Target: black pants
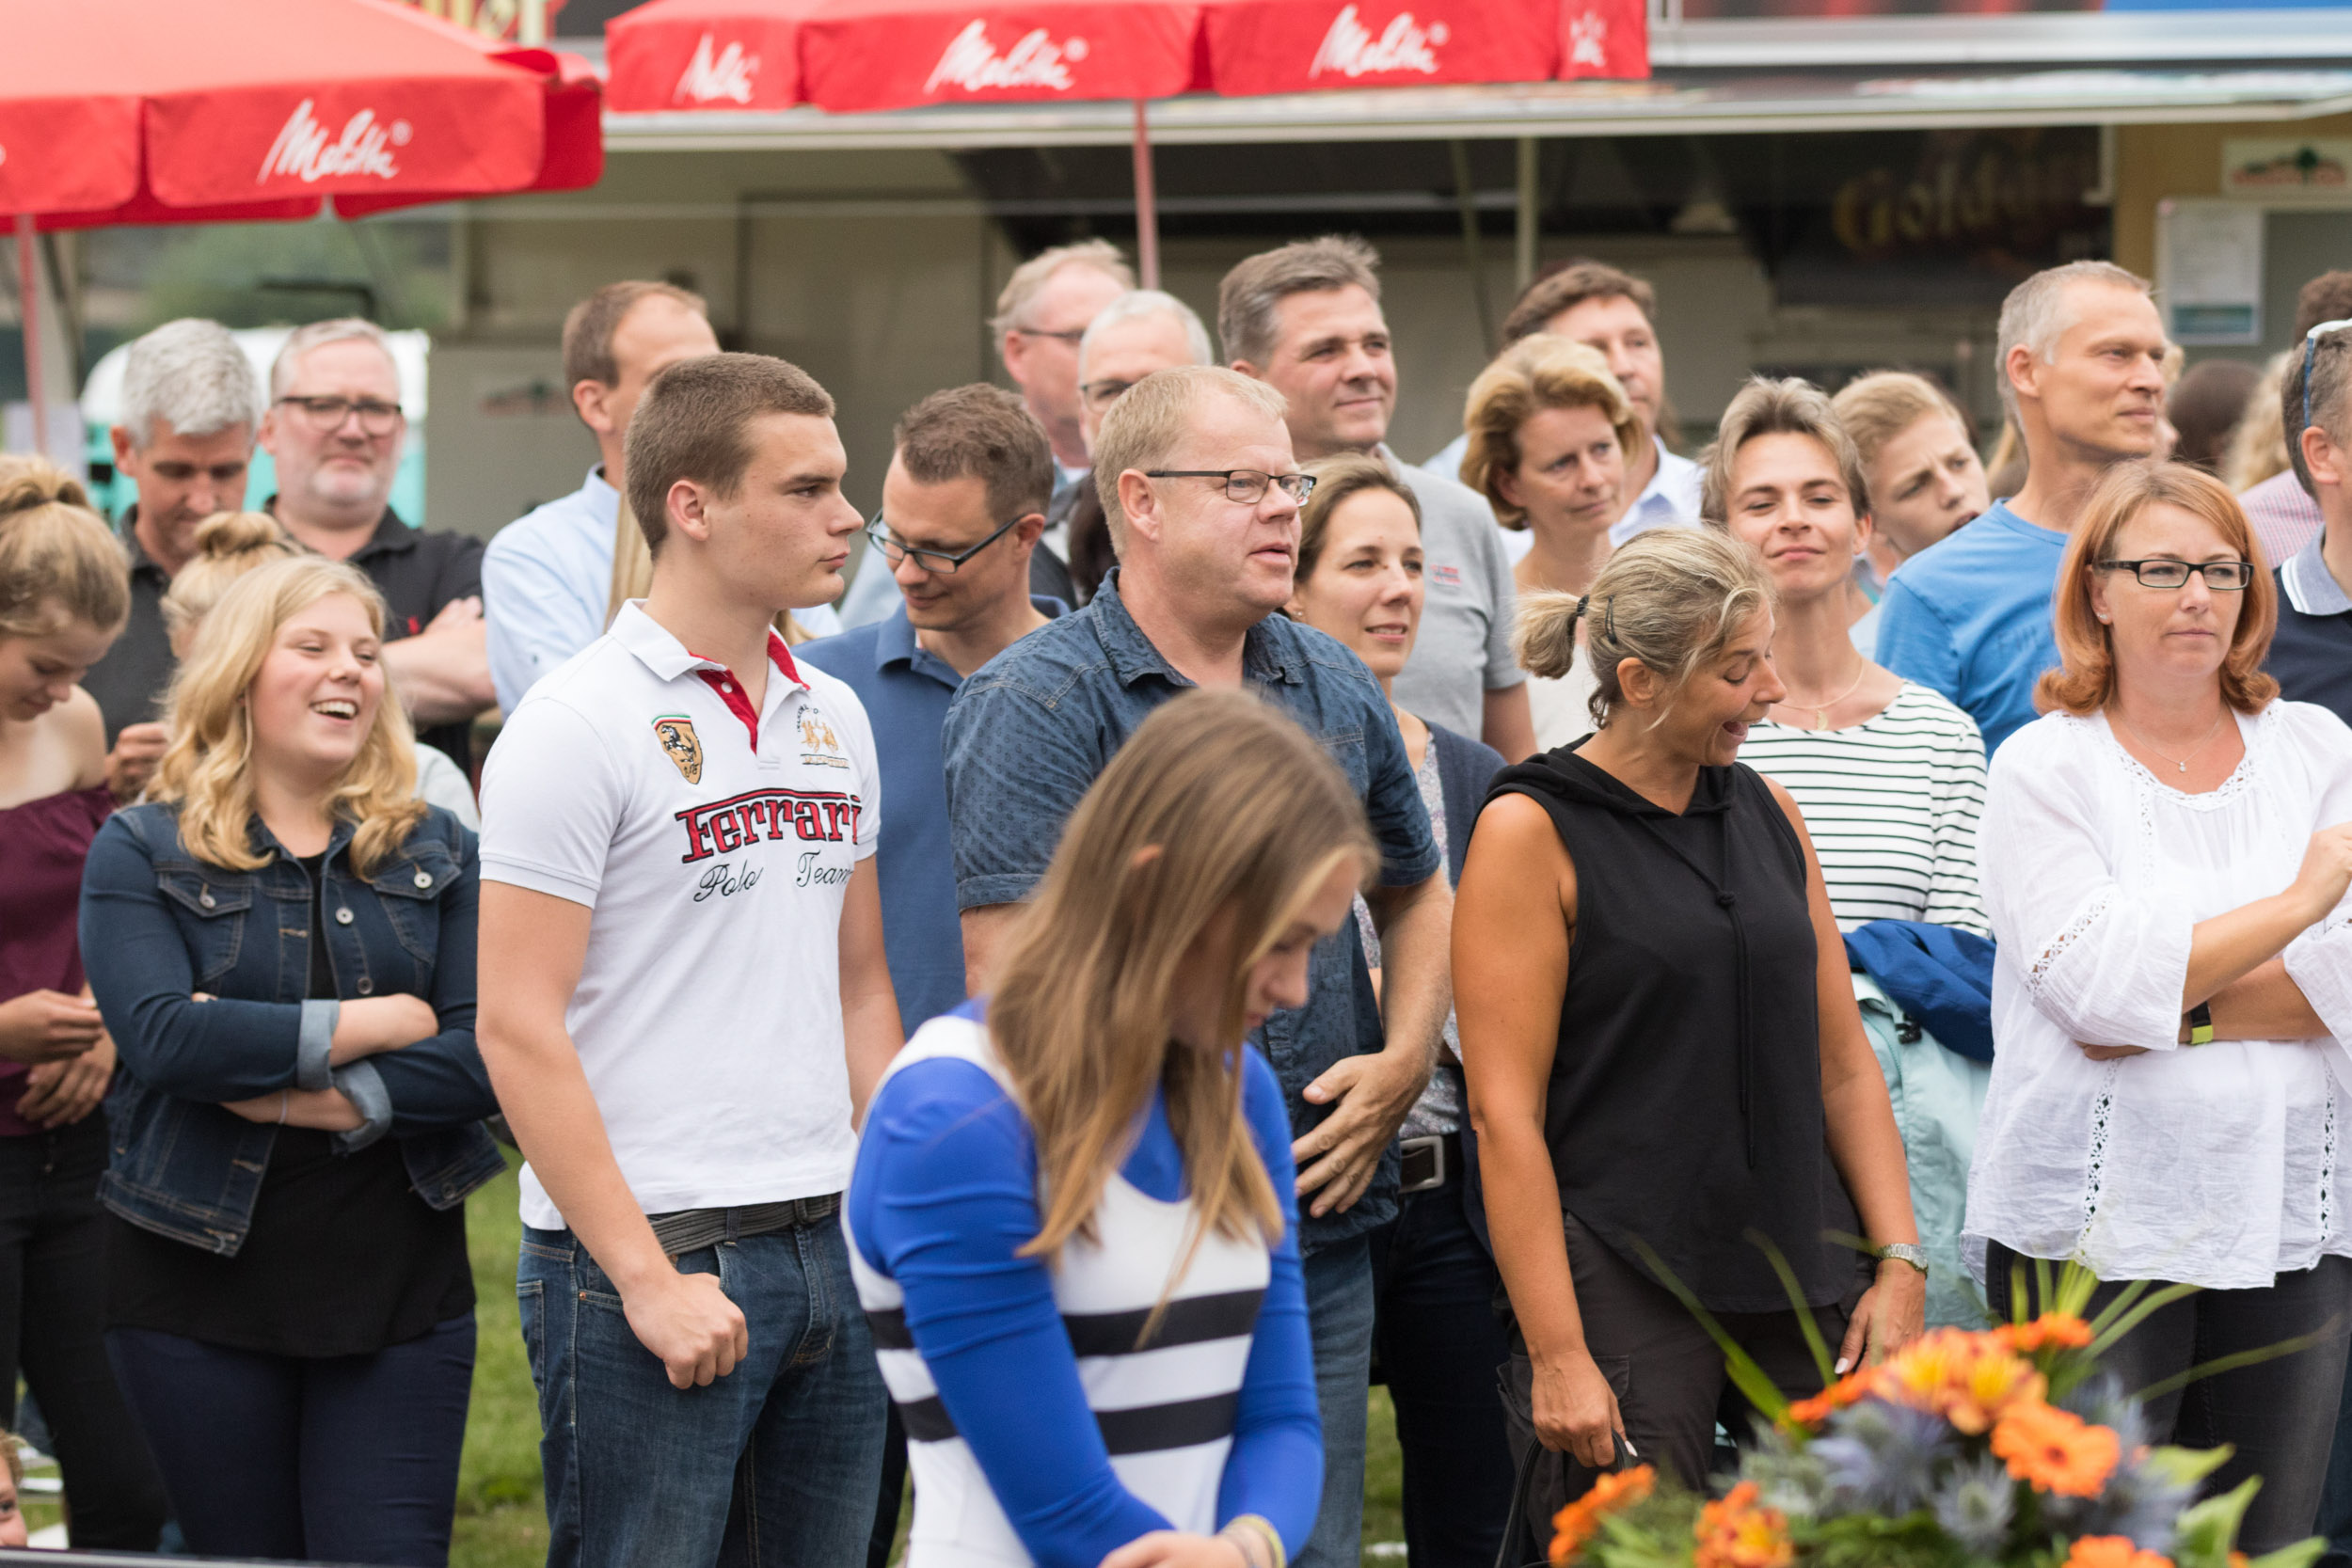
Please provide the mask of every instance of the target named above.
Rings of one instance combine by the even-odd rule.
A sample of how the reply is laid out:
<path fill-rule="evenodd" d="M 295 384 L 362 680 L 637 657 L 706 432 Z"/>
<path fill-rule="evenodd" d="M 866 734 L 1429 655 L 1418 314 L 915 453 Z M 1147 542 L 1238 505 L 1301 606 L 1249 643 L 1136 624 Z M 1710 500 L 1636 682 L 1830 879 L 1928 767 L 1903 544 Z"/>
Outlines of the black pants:
<path fill-rule="evenodd" d="M 2326 1337 L 2312 1348 L 2198 1381 L 2148 1403 L 2151 1440 L 2201 1448 L 2233 1444 L 2236 1452 L 2205 1484 L 2208 1494 L 2226 1492 L 2255 1474 L 2264 1480 L 2241 1527 L 2239 1548 L 2258 1556 L 2311 1535 L 2327 1473 L 2336 1413 L 2344 1384 L 2348 1326 L 2352 1326 L 2352 1259 L 2328 1256 L 2312 1270 L 2276 1275 L 2274 1285 L 2257 1290 L 2203 1290 L 2154 1312 L 2113 1347 L 2103 1363 L 2120 1375 L 2125 1392 L 2137 1391 L 2217 1358 L 2315 1333 Z M 1998 1319 L 2011 1318 L 2012 1267 L 2022 1261 L 2025 1291 L 2035 1314 L 2033 1264 L 1996 1242 L 1987 1243 L 1988 1301 Z M 2121 1282 L 2100 1285 L 2085 1316 L 2094 1316 L 2125 1287 Z"/>
<path fill-rule="evenodd" d="M 72 1544 L 76 1547 L 153 1551 L 166 1518 L 165 1497 L 142 1437 L 117 1386 L 103 1342 L 105 1224 L 96 1190 L 108 1152 L 103 1116 L 96 1111 L 78 1123 L 43 1132 L 0 1138 L 0 1405 L 13 1428 L 15 1390 L 20 1370 L 51 1431 L 66 1490 Z"/>
<path fill-rule="evenodd" d="M 1410 1562 L 1418 1568 L 1492 1568 L 1509 1507 L 1512 1463 L 1502 1406 L 1494 1392 L 1494 1375 L 1509 1354 L 1504 1325 L 1496 1309 L 1500 1280 L 1495 1265 L 1470 1227 L 1463 1208 L 1464 1182 L 1458 1174 L 1444 1186 L 1402 1197 L 1398 1218 L 1370 1234 L 1375 1297 L 1375 1354 L 1392 1398 L 1402 1455 L 1404 1527 Z"/>
<path fill-rule="evenodd" d="M 906 1496 L 908 1459 L 906 1438 L 897 1404 L 892 1401 L 888 1406 L 882 1477 L 867 1558 L 868 1568 L 888 1568 Z"/>

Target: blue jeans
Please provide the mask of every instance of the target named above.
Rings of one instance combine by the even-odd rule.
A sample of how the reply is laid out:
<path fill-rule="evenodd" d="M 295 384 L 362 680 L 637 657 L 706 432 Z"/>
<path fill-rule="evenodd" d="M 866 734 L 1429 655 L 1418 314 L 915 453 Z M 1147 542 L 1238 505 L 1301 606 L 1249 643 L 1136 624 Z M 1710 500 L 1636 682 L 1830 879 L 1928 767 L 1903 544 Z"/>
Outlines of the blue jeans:
<path fill-rule="evenodd" d="M 1314 1528 L 1303 1550 L 1291 1560 L 1295 1568 L 1356 1568 L 1359 1562 L 1371 1342 L 1375 1309 L 1368 1239 L 1360 1235 L 1316 1249 L 1304 1257 L 1303 1267 L 1325 1448 L 1324 1489 Z"/>
<path fill-rule="evenodd" d="M 118 1380 L 144 1433 L 189 1549 L 201 1556 L 443 1568 L 447 1561 L 475 1348 L 475 1321 L 469 1313 L 446 1321 L 420 1338 L 368 1355 L 300 1358 L 216 1346 L 169 1333 L 132 1328 L 110 1329 L 105 1338 Z"/>
<path fill-rule="evenodd" d="M 707 1386 L 677 1390 L 628 1325 L 614 1286 L 570 1232 L 526 1228 L 517 1269 L 521 1321 L 543 1419 L 542 1453 L 550 1531 L 548 1568 L 863 1568 L 881 1465 L 886 1396 L 850 1278 L 845 1241 L 837 1225 L 820 1224 L 739 1239 L 679 1256 L 681 1273 L 714 1274 L 751 1328 L 748 1358 Z"/>
<path fill-rule="evenodd" d="M 1497 1383 L 1509 1353 L 1508 1336 L 1495 1305 L 1501 1289 L 1496 1265 L 1471 1229 L 1464 1209 L 1464 1181 L 1457 1177 L 1443 1187 L 1402 1196 L 1398 1219 L 1370 1235 L 1377 1304 L 1376 1334 L 1381 1370 L 1393 1402 L 1403 1463 L 1403 1515 L 1408 1560 L 1416 1568 L 1489 1568 L 1496 1560 L 1510 1506 L 1515 1464 Z"/>

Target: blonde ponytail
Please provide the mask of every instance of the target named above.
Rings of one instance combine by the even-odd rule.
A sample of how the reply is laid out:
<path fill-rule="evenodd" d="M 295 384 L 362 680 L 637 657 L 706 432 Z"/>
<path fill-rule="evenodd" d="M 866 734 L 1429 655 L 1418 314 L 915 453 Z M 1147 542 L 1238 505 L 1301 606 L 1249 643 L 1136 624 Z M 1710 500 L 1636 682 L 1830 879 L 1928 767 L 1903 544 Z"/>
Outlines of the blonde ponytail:
<path fill-rule="evenodd" d="M 44 637 L 77 620 L 112 635 L 125 624 L 129 610 L 129 557 L 104 520 L 90 507 L 86 490 L 70 473 L 43 457 L 0 457 L 0 637 Z"/>

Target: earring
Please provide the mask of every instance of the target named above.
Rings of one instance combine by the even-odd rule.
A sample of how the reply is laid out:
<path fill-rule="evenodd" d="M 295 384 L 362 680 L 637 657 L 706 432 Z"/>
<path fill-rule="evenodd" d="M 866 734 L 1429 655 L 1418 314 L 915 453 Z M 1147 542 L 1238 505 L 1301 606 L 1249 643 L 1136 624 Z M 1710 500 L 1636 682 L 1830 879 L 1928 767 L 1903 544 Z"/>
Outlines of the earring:
<path fill-rule="evenodd" d="M 2103 625 L 2106 625 L 2110 623 L 2111 617 L 2106 613 L 2096 613 L 2096 619 Z"/>

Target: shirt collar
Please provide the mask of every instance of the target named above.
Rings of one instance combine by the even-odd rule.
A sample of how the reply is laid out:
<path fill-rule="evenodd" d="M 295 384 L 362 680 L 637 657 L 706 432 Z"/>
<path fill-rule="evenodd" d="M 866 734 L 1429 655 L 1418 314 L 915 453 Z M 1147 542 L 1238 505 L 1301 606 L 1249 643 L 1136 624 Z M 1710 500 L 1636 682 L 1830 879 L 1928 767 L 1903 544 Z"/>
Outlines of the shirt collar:
<path fill-rule="evenodd" d="M 1148 675 L 1157 674 L 1178 686 L 1196 684 L 1173 667 L 1146 636 L 1125 610 L 1116 586 L 1122 568 L 1115 566 L 1103 581 L 1088 608 L 1095 616 L 1096 632 L 1115 674 L 1122 686 L 1132 686 Z M 1283 619 L 1278 611 L 1251 626 L 1246 634 L 1243 654 L 1244 675 L 1263 683 L 1296 683 L 1303 678 L 1290 643 L 1271 623 Z"/>
<path fill-rule="evenodd" d="M 349 562 L 357 562 L 368 556 L 379 553 L 404 552 L 414 548 L 418 542 L 418 531 L 409 527 L 388 503 L 367 543 L 344 559 Z M 277 517 L 279 496 L 274 493 L 262 504 L 262 510 Z"/>
<path fill-rule="evenodd" d="M 877 626 L 874 667 L 878 673 L 898 664 L 932 677 L 952 688 L 961 686 L 961 678 L 948 662 L 920 645 L 902 601 Z M 1057 619 L 1068 612 L 1068 606 L 1056 597 L 1031 594 L 1028 602 L 1048 620 Z"/>
<path fill-rule="evenodd" d="M 1696 473 L 1696 464 L 1671 451 L 1658 436 L 1652 438 L 1658 460 L 1651 478 L 1635 499 L 1629 514 L 1643 515 L 1661 509 L 1680 515 L 1682 503 L 1669 491 L 1686 488 L 1686 473 Z"/>
<path fill-rule="evenodd" d="M 612 523 L 617 521 L 620 499 L 619 492 L 606 479 L 599 465 L 589 470 L 578 494 L 590 509 L 602 519 Z"/>
<path fill-rule="evenodd" d="M 136 533 L 137 506 L 135 501 L 126 511 L 118 524 L 118 536 L 127 554 L 132 577 L 136 578 L 144 573 L 168 583 L 170 575 L 147 553 Z"/>
<path fill-rule="evenodd" d="M 642 662 L 658 679 L 668 682 L 693 672 L 731 673 L 724 664 L 691 652 L 675 637 L 644 611 L 642 599 L 626 602 L 612 623 L 609 633 Z M 781 635 L 771 629 L 767 646 L 771 662 L 792 684 L 805 690 L 808 687 Z"/>
<path fill-rule="evenodd" d="M 2308 616 L 2335 615 L 2352 611 L 2352 597 L 2335 578 L 2322 554 L 2326 535 L 2324 529 L 2280 569 L 2280 578 L 2285 595 L 2296 610 Z"/>

